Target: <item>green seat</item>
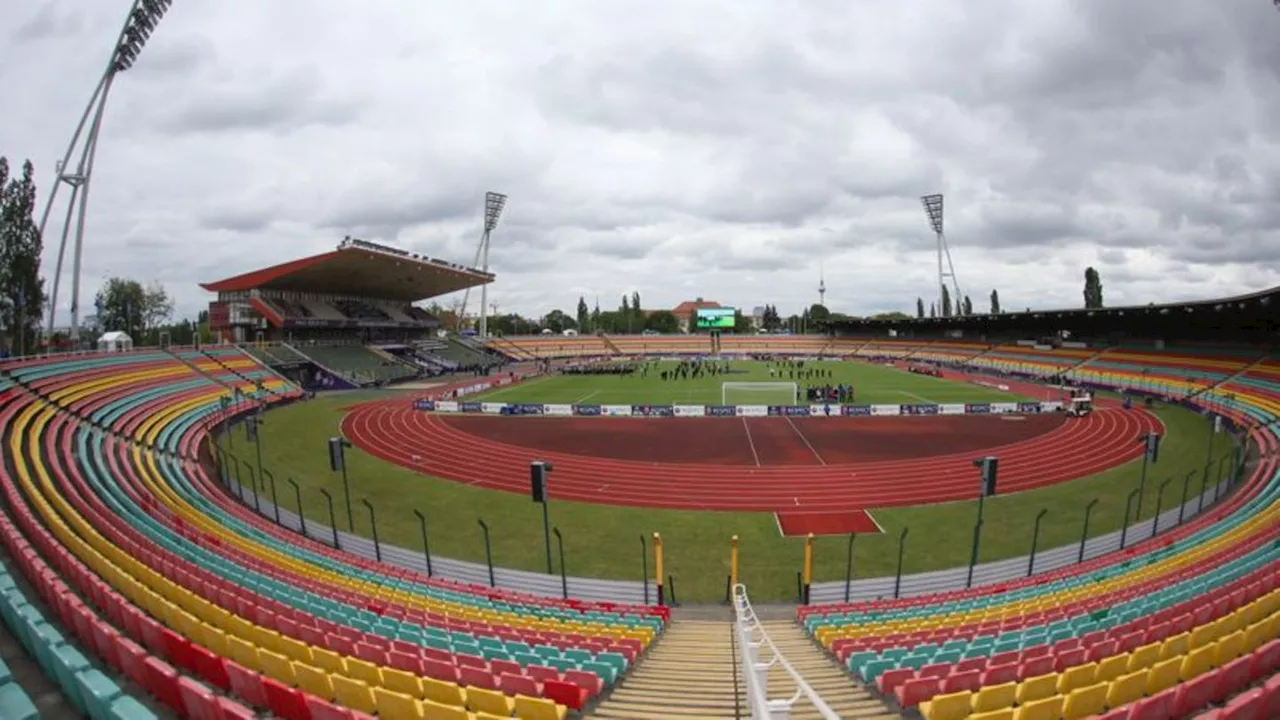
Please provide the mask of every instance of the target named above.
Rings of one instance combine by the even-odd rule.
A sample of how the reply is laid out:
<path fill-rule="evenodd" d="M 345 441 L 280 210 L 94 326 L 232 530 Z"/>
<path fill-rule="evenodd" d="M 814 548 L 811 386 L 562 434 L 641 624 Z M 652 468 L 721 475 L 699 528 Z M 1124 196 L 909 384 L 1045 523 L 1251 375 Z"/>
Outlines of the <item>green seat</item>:
<path fill-rule="evenodd" d="M 581 669 L 594 673 L 601 678 L 605 685 L 611 685 L 617 680 L 617 675 L 613 667 L 606 664 L 594 662 L 582 663 Z"/>
<path fill-rule="evenodd" d="M 65 696 L 83 713 L 87 713 L 88 706 L 80 691 L 80 684 L 77 680 L 77 676 L 82 672 L 92 669 L 87 660 L 77 649 L 69 645 L 64 644 L 50 650 L 50 657 L 54 672 L 53 676 Z"/>
<path fill-rule="evenodd" d="M 562 657 L 558 658 L 551 658 L 546 660 L 545 663 L 563 673 L 572 670 L 578 669 L 579 665 L 572 660 Z"/>
<path fill-rule="evenodd" d="M 122 693 L 120 687 L 113 681 L 97 669 L 90 668 L 77 674 L 75 681 L 78 693 L 82 697 L 85 707 L 85 712 L 92 718 L 109 717 L 112 704 Z"/>
<path fill-rule="evenodd" d="M 122 696 L 115 699 L 110 706 L 109 713 L 105 717 L 115 720 L 158 720 L 158 716 L 132 697 L 128 696 Z"/>
<path fill-rule="evenodd" d="M 7 720 L 39 720 L 40 716 L 34 704 L 24 691 L 21 686 L 16 683 L 9 683 L 0 687 L 0 716 Z"/>

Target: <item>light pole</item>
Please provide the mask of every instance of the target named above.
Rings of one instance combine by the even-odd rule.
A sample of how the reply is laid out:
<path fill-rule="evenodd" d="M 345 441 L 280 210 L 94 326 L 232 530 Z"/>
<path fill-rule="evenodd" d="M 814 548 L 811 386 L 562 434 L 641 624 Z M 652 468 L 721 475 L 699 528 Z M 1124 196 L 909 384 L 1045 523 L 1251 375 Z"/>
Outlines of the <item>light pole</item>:
<path fill-rule="evenodd" d="M 52 338 L 64 260 L 73 225 L 72 278 L 70 340 L 79 344 L 79 302 L 82 253 L 90 183 L 107 100 L 116 76 L 132 67 L 149 38 L 171 5 L 173 0 L 134 0 L 119 34 L 110 59 L 84 110 L 62 159 L 56 163 L 57 177 L 42 214 L 39 229 L 41 236 L 45 238 L 49 219 L 61 185 L 65 183 L 71 188 L 61 232 L 46 325 L 47 336 Z M 73 168 L 72 159 L 79 152 Z"/>
<path fill-rule="evenodd" d="M 1085 509 L 1082 533 L 1079 547 L 1077 563 L 1082 563 L 1084 560 L 1085 549 L 1088 536 L 1091 513 L 1093 509 L 1099 501 L 1099 498 L 1094 498 L 1087 504 Z"/>
<path fill-rule="evenodd" d="M 1129 493 L 1127 497 L 1125 512 L 1122 524 L 1122 532 L 1120 540 L 1120 549 L 1123 550 L 1126 544 L 1127 530 L 1129 523 L 1129 519 L 1134 499 L 1140 492 L 1136 489 Z"/>
<path fill-rule="evenodd" d="M 303 509 L 299 484 L 292 477 L 288 477 L 287 481 L 292 487 L 294 491 L 298 514 L 301 534 L 307 538 L 306 518 Z"/>
<path fill-rule="evenodd" d="M 328 442 L 332 470 L 341 472 L 343 484 L 343 490 L 349 531 L 354 533 L 354 525 L 348 472 L 345 460 L 345 449 L 351 447 L 351 443 L 342 437 L 331 437 Z"/>
<path fill-rule="evenodd" d="M 1152 537 L 1158 534 L 1159 528 L 1159 518 L 1162 506 L 1163 495 L 1167 486 L 1172 482 L 1173 478 L 1171 477 L 1166 479 L 1160 484 L 1158 489 L 1155 513 L 1153 518 Z"/>
<path fill-rule="evenodd" d="M 1138 441 L 1144 445 L 1144 452 L 1137 503 L 1137 513 L 1134 520 L 1140 519 L 1145 489 L 1149 462 L 1157 462 L 1160 437 L 1157 433 L 1149 432 L 1142 436 Z"/>
<path fill-rule="evenodd" d="M 1028 562 L 1027 577 L 1033 576 L 1035 559 L 1038 544 L 1038 540 L 1042 519 L 1048 513 L 1048 508 L 1042 508 L 1035 518 L 1033 535 Z"/>
<path fill-rule="evenodd" d="M 1179 527 L 1184 520 L 1190 481 L 1196 473 L 1194 469 L 1187 472 L 1184 481 L 1182 489 L 1181 502 L 1179 507 L 1178 520 Z"/>

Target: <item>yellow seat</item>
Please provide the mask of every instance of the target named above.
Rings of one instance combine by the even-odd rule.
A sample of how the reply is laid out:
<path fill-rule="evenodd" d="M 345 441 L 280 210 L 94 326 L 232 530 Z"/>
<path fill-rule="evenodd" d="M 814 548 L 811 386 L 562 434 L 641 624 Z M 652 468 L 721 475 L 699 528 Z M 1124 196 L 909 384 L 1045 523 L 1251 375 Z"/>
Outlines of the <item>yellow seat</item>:
<path fill-rule="evenodd" d="M 1149 668 L 1159 660 L 1160 647 L 1160 643 L 1153 643 L 1136 648 L 1129 653 L 1129 661 L 1127 669 L 1130 673 Z"/>
<path fill-rule="evenodd" d="M 466 693 L 468 709 L 477 712 L 482 712 L 509 718 L 514 708 L 514 700 L 500 692 L 476 687 L 468 687 Z"/>
<path fill-rule="evenodd" d="M 1268 623 L 1264 620 L 1249 625 L 1245 632 L 1245 652 L 1251 652 L 1257 649 L 1270 640 L 1267 630 Z"/>
<path fill-rule="evenodd" d="M 1103 713 L 1107 706 L 1107 683 L 1097 683 L 1092 685 L 1076 689 L 1065 695 L 1062 712 L 1064 720 L 1078 720 Z"/>
<path fill-rule="evenodd" d="M 1068 668 L 1059 675 L 1057 690 L 1059 694 L 1066 694 L 1074 690 L 1094 684 L 1097 667 L 1097 663 L 1089 663 Z"/>
<path fill-rule="evenodd" d="M 973 694 L 971 705 L 972 711 L 978 713 L 999 710 L 1010 707 L 1015 703 L 1018 685 L 1015 681 L 1001 684 L 983 687 Z"/>
<path fill-rule="evenodd" d="M 1161 644 L 1159 660 L 1163 661 L 1184 655 L 1190 649 L 1190 633 L 1185 632 L 1168 638 Z"/>
<path fill-rule="evenodd" d="M 258 655 L 262 666 L 262 673 L 292 687 L 296 684 L 292 662 L 284 655 L 265 649 L 259 649 Z"/>
<path fill-rule="evenodd" d="M 424 715 L 420 702 L 412 696 L 392 691 L 382 687 L 374 687 L 373 692 L 374 700 L 379 717 L 391 719 L 420 720 Z"/>
<path fill-rule="evenodd" d="M 1196 649 L 1212 643 L 1219 639 L 1216 624 L 1208 624 L 1197 627 L 1190 633 L 1188 649 Z"/>
<path fill-rule="evenodd" d="M 1099 682 L 1109 682 L 1127 673 L 1128 654 L 1110 656 L 1097 663 L 1097 668 L 1095 672 L 1095 680 Z"/>
<path fill-rule="evenodd" d="M 372 693 L 368 684 L 362 681 L 339 675 L 331 675 L 330 680 L 333 686 L 336 703 L 358 711 L 374 715 L 376 709 Z"/>
<path fill-rule="evenodd" d="M 241 665 L 258 672 L 262 672 L 262 667 L 259 659 L 257 647 L 242 638 L 230 635 L 227 639 L 232 659 Z"/>
<path fill-rule="evenodd" d="M 371 687 L 380 686 L 384 684 L 380 667 L 362 659 L 347 656 L 345 660 L 347 671 L 344 675 L 364 682 Z"/>
<path fill-rule="evenodd" d="M 466 707 L 466 693 L 457 684 L 430 678 L 421 678 L 424 696 L 428 700 L 447 706 Z"/>
<path fill-rule="evenodd" d="M 431 700 L 425 700 L 421 702 L 422 716 L 426 720 L 472 720 L 472 716 L 468 711 L 461 707 L 455 707 L 435 702 Z"/>
<path fill-rule="evenodd" d="M 342 656 L 335 652 L 317 647 L 313 647 L 312 654 L 314 666 L 333 674 L 346 675 L 347 671 L 346 667 L 345 660 Z"/>
<path fill-rule="evenodd" d="M 1063 709 L 1063 696 L 1059 695 L 1052 696 L 1020 704 L 1015 715 L 1015 720 L 1060 720 Z"/>
<path fill-rule="evenodd" d="M 392 691 L 409 695 L 420 700 L 424 696 L 420 678 L 414 674 L 392 668 L 382 668 L 382 675 L 385 687 Z"/>
<path fill-rule="evenodd" d="M 1211 645 L 1206 645 L 1194 650 L 1183 656 L 1180 668 L 1180 679 L 1185 682 L 1213 669 L 1215 648 Z"/>
<path fill-rule="evenodd" d="M 1014 720 L 1015 714 L 1015 709 L 1011 707 L 1002 709 L 989 711 L 973 714 L 968 717 L 968 720 Z"/>
<path fill-rule="evenodd" d="M 514 702 L 516 716 L 522 720 L 564 720 L 568 709 L 547 699 L 516 695 Z"/>
<path fill-rule="evenodd" d="M 926 720 L 963 720 L 970 715 L 973 692 L 965 691 L 934 696 L 931 700 L 920 703 L 919 710 Z"/>
<path fill-rule="evenodd" d="M 1145 692 L 1149 697 L 1178 684 L 1182 657 L 1161 661 L 1152 666 L 1148 672 L 1145 685 Z"/>
<path fill-rule="evenodd" d="M 306 692 L 330 701 L 334 699 L 334 692 L 329 673 L 323 669 L 301 663 L 294 663 L 294 673 L 298 688 Z"/>
<path fill-rule="evenodd" d="M 1051 673 L 1027 679 L 1019 683 L 1016 693 L 1016 701 L 1020 705 L 1039 700 L 1055 695 L 1058 679 L 1058 673 Z"/>
<path fill-rule="evenodd" d="M 1218 641 L 1216 645 L 1215 656 L 1215 662 L 1218 666 L 1222 666 L 1240 656 L 1244 649 L 1245 634 L 1241 631 L 1235 631 L 1225 636 Z"/>
<path fill-rule="evenodd" d="M 280 652 L 294 661 L 302 662 L 308 664 L 313 664 L 313 659 L 311 650 L 311 646 L 293 638 L 281 636 L 279 640 Z"/>
<path fill-rule="evenodd" d="M 485 712 L 476 712 L 472 717 L 476 720 L 509 720 L 510 716 L 508 715 L 496 715 Z"/>
<path fill-rule="evenodd" d="M 1147 673 L 1146 669 L 1124 675 L 1112 681 L 1108 688 L 1107 697 L 1107 706 L 1113 708 L 1127 704 L 1143 697 Z"/>

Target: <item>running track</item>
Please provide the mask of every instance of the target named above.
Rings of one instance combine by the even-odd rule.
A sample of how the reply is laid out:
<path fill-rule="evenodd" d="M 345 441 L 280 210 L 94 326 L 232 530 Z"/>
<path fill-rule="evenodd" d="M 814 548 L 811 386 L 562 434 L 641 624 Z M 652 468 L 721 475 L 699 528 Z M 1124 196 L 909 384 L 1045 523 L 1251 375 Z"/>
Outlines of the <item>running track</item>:
<path fill-rule="evenodd" d="M 1140 434 L 1161 430 L 1159 419 L 1145 411 L 1103 407 L 1085 418 L 1067 421 L 1049 433 L 1015 443 L 932 457 L 861 463 L 739 466 L 619 460 L 501 443 L 461 431 L 449 423 L 449 416 L 413 410 L 411 400 L 398 398 L 362 404 L 352 409 L 342 422 L 343 432 L 355 445 L 377 457 L 423 473 L 482 487 L 523 494 L 529 492 L 529 461 L 537 459 L 553 462 L 552 492 L 556 499 L 640 507 L 701 510 L 767 511 L 791 514 L 845 512 L 881 507 L 914 505 L 976 498 L 978 481 L 973 458 L 991 453 L 1000 457 L 1000 493 L 1028 490 L 1094 474 L 1141 456 Z M 652 423 L 645 434 L 665 434 L 664 442 L 654 448 L 699 441 L 696 434 L 670 417 L 622 420 L 621 422 Z M 564 422 L 566 432 L 572 432 L 572 423 L 616 423 L 610 418 L 542 418 L 501 418 L 510 423 Z M 705 418 L 699 422 L 743 424 L 742 418 Z M 781 418 L 754 418 L 750 423 L 784 423 Z M 929 422 L 935 418 L 921 417 L 915 422 Z"/>

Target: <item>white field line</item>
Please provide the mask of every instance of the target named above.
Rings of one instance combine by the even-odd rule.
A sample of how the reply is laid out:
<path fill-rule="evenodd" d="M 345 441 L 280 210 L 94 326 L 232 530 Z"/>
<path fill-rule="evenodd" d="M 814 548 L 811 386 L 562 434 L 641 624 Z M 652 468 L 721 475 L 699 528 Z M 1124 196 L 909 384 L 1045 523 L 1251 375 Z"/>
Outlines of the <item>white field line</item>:
<path fill-rule="evenodd" d="M 752 437 L 746 417 L 742 417 L 742 422 L 755 463 L 758 468 L 761 465 L 757 450 Z"/>

